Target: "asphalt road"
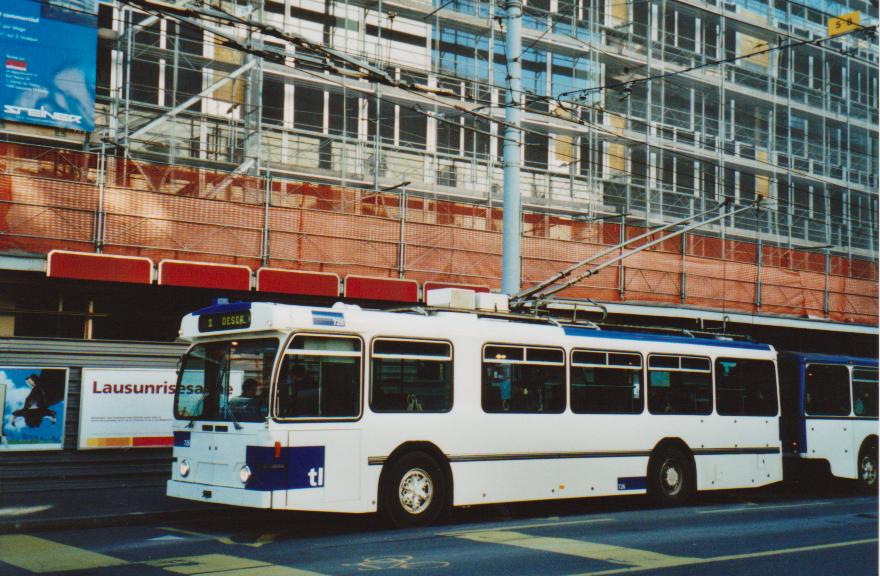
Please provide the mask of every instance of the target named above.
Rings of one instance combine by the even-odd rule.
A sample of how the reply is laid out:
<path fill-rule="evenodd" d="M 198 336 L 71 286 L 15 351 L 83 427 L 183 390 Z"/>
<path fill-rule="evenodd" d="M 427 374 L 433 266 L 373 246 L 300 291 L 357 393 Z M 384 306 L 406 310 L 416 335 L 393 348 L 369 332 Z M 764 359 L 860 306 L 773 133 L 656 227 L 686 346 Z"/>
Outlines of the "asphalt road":
<path fill-rule="evenodd" d="M 809 493 L 771 489 L 702 495 L 690 506 L 673 509 L 652 508 L 643 497 L 629 497 L 458 509 L 445 524 L 424 529 L 392 530 L 382 527 L 377 517 L 246 511 L 235 512 L 222 522 L 200 523 L 198 519 L 173 525 L 113 527 L 0 536 L 0 576 L 51 574 L 109 576 L 152 575 L 271 576 L 348 575 L 370 572 L 415 573 L 422 575 L 596 575 L 603 574 L 722 575 L 876 575 L 878 571 L 878 498 L 831 491 Z"/>

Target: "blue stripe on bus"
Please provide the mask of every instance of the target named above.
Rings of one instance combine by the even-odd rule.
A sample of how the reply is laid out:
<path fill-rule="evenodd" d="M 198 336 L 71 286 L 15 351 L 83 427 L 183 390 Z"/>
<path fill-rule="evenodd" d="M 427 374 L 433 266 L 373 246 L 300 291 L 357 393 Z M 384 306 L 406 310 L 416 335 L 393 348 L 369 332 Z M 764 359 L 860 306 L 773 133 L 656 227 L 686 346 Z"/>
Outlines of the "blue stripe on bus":
<path fill-rule="evenodd" d="M 252 304 L 251 302 L 232 302 L 234 303 L 221 304 L 210 306 L 193 312 L 194 317 L 205 314 L 223 313 L 232 312 L 238 312 L 252 309 L 251 308 Z"/>
<path fill-rule="evenodd" d="M 599 330 L 576 327 L 564 326 L 563 329 L 566 335 L 610 339 L 687 344 L 694 345 L 769 351 L 771 347 L 766 344 L 727 340 L 717 340 L 706 338 L 697 338 L 649 333 L 627 332 Z"/>
<path fill-rule="evenodd" d="M 264 491 L 321 488 L 325 485 L 325 446 L 289 447 L 280 448 L 279 458 L 275 458 L 275 448 L 271 446 L 246 446 L 246 463 L 251 470 L 251 477 L 244 487 L 248 490 Z"/>
<path fill-rule="evenodd" d="M 618 491 L 639 490 L 647 489 L 647 477 L 622 477 L 617 479 Z"/>
<path fill-rule="evenodd" d="M 849 356 L 838 356 L 816 353 L 792 352 L 787 351 L 779 353 L 781 358 L 793 359 L 795 362 L 806 363 L 814 363 L 844 365 L 854 365 L 875 368 L 880 364 L 879 358 L 872 358 Z"/>
<path fill-rule="evenodd" d="M 191 447 L 191 432 L 187 431 L 173 431 L 173 447 Z"/>
<path fill-rule="evenodd" d="M 314 325 L 319 326 L 324 326 L 345 327 L 345 321 L 344 314 L 340 312 L 313 310 L 312 313 L 312 320 Z"/>

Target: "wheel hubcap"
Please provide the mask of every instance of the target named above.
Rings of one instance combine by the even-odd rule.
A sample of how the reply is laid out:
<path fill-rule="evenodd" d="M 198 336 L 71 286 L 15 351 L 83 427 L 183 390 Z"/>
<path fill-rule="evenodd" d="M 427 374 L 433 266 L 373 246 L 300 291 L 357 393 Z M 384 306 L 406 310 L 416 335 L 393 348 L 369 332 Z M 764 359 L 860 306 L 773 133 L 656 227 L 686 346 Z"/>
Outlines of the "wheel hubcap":
<path fill-rule="evenodd" d="M 661 468 L 660 474 L 662 487 L 667 494 L 672 495 L 678 493 L 681 488 L 682 480 L 682 474 L 677 462 L 673 461 L 666 461 Z"/>
<path fill-rule="evenodd" d="M 425 470 L 419 468 L 410 470 L 402 476 L 399 486 L 399 500 L 402 507 L 406 512 L 416 515 L 421 513 L 428 509 L 432 501 L 434 493 L 433 484 L 431 477 Z"/>
<path fill-rule="evenodd" d="M 863 481 L 869 485 L 874 485 L 877 480 L 877 469 L 875 461 L 869 454 L 863 457 L 861 464 L 861 472 Z"/>

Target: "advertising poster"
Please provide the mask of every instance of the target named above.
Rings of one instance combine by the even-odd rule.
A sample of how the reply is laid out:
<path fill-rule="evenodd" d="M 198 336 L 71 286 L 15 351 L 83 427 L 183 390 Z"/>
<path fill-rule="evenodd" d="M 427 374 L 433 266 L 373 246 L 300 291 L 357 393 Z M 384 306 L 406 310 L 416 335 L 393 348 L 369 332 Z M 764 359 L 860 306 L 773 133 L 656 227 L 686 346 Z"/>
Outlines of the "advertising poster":
<path fill-rule="evenodd" d="M 94 128 L 97 43 L 97 0 L 0 0 L 0 47 L 3 59 L 3 76 L 0 85 L 0 119 L 91 132 Z"/>
<path fill-rule="evenodd" d="M 0 437 L 0 450 L 58 450 L 63 449 L 64 427 L 67 387 L 67 368 L 40 368 L 0 367 L 0 394 L 4 399 L 3 404 L 2 437 Z"/>
<path fill-rule="evenodd" d="M 81 400 L 78 445 L 79 449 L 116 448 L 138 448 L 172 446 L 173 403 L 177 374 L 174 369 L 94 369 L 84 368 L 82 372 Z"/>

